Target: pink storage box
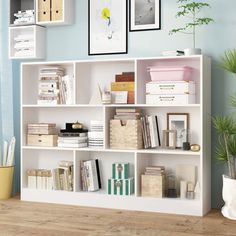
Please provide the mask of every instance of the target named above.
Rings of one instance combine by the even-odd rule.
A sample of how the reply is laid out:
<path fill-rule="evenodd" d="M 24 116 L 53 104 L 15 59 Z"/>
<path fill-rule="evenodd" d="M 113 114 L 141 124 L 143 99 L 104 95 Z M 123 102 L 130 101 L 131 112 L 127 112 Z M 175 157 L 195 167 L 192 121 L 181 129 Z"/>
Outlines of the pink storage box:
<path fill-rule="evenodd" d="M 192 79 L 192 74 L 193 68 L 186 66 L 182 66 L 184 67 L 149 67 L 148 70 L 149 74 L 150 72 L 151 80 L 154 81 L 191 81 Z"/>

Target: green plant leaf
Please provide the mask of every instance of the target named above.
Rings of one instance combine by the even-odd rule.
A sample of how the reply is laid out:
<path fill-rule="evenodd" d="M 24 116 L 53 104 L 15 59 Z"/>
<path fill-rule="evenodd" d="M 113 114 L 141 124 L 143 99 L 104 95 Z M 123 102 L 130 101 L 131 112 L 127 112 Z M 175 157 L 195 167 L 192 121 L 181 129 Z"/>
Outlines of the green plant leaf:
<path fill-rule="evenodd" d="M 223 57 L 221 59 L 220 66 L 225 70 L 232 73 L 236 74 L 236 49 L 232 49 L 230 50 L 226 50 Z"/>
<path fill-rule="evenodd" d="M 217 116 L 213 118 L 212 119 L 213 125 L 214 127 L 217 131 L 219 135 L 223 135 L 224 134 L 229 135 L 236 134 L 236 124 L 232 117 L 228 116 Z"/>
<path fill-rule="evenodd" d="M 230 155 L 234 156 L 235 158 L 236 154 L 236 135 L 230 135 L 228 139 L 228 148 Z"/>
<path fill-rule="evenodd" d="M 219 146 L 217 147 L 215 152 L 217 156 L 217 160 L 221 162 L 227 162 L 227 160 L 228 162 L 226 149 L 223 144 L 219 144 Z"/>

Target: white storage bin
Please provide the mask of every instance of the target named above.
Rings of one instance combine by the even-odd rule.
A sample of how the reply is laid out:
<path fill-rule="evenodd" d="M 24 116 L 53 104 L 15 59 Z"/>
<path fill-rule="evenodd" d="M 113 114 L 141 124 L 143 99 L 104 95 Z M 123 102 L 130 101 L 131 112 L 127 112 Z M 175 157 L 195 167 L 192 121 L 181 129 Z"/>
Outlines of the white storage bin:
<path fill-rule="evenodd" d="M 169 81 L 163 82 L 157 81 L 155 82 L 150 82 L 146 84 L 146 93 L 149 94 L 190 94 L 195 94 L 195 82 L 191 81 L 190 82 L 182 81 Z"/>
<path fill-rule="evenodd" d="M 168 95 L 155 95 L 150 94 L 146 95 L 146 104 L 161 105 L 182 105 L 191 104 L 195 104 L 195 95 L 186 94 L 180 95 L 176 95 L 172 94 Z"/>
<path fill-rule="evenodd" d="M 150 72 L 151 80 L 154 81 L 188 81 L 192 80 L 192 68 L 187 66 L 182 66 L 184 67 L 161 67 L 163 68 L 157 67 L 149 67 L 148 69 L 149 74 Z"/>

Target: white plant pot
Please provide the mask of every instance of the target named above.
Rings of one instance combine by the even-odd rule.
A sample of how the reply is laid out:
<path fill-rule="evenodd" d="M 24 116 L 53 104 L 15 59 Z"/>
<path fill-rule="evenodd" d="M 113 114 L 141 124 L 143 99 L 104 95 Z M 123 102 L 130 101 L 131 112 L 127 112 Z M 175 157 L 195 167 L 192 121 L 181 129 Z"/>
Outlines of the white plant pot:
<path fill-rule="evenodd" d="M 223 187 L 222 194 L 225 205 L 223 206 L 221 211 L 224 217 L 228 218 L 232 220 L 236 220 L 236 180 L 234 179 L 232 179 L 224 175 L 223 176 Z"/>
<path fill-rule="evenodd" d="M 196 55 L 200 55 L 201 53 L 201 49 L 199 48 L 186 48 L 188 49 L 184 49 L 184 54 L 185 56 Z"/>

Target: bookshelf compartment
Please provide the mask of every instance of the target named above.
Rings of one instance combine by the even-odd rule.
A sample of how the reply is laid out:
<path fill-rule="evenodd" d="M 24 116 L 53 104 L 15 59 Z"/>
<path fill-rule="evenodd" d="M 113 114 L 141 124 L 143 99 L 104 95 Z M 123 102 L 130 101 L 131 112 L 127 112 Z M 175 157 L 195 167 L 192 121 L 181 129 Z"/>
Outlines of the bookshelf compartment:
<path fill-rule="evenodd" d="M 76 191 L 81 192 L 82 190 L 81 184 L 80 161 L 85 160 L 98 159 L 99 161 L 100 174 L 101 178 L 102 189 L 99 191 L 92 192 L 92 193 L 97 194 L 108 194 L 108 179 L 112 177 L 112 164 L 115 163 L 121 163 L 128 162 L 129 164 L 129 169 L 130 177 L 134 177 L 135 169 L 135 164 L 134 153 L 116 152 L 104 152 L 101 150 L 100 152 L 96 151 L 88 151 L 90 152 L 82 151 L 76 151 L 75 167 L 77 175 L 76 174 L 75 181 Z"/>
<path fill-rule="evenodd" d="M 174 176 L 175 178 L 177 192 L 179 196 L 179 191 L 180 186 L 179 181 L 181 180 L 186 181 L 190 181 L 186 179 L 181 179 L 181 176 L 177 176 L 177 168 L 181 168 L 181 166 L 193 166 L 195 170 L 194 187 L 198 181 L 199 182 L 201 187 L 201 177 L 200 179 L 201 174 L 200 161 L 199 157 L 188 155 L 181 156 L 177 156 L 173 154 L 147 154 L 141 153 L 143 154 L 137 154 L 137 171 L 136 180 L 137 195 L 143 198 L 147 198 L 146 197 L 142 197 L 141 192 L 141 175 L 143 175 L 146 167 L 155 166 L 164 166 L 165 168 L 165 193 L 168 187 L 168 176 Z M 200 192 L 199 195 L 193 200 L 200 200 Z M 174 199 L 184 200 L 188 200 L 186 198 L 182 199 L 178 196 L 178 197 Z M 167 198 L 166 195 L 165 198 Z M 201 188 L 200 191 L 201 193 Z"/>
<path fill-rule="evenodd" d="M 26 175 L 27 170 L 44 169 L 51 170 L 59 167 L 59 162 L 62 161 L 74 161 L 73 155 L 73 151 L 69 151 L 65 150 L 61 151 L 55 150 L 45 150 L 41 149 L 35 150 L 36 149 L 32 150 L 28 149 L 30 150 L 23 150 L 22 153 L 23 156 L 22 161 L 22 180 L 21 178 L 23 188 L 27 188 L 28 186 L 27 173 Z"/>
<path fill-rule="evenodd" d="M 65 75 L 67 75 L 74 79 L 74 65 L 75 64 L 67 62 L 69 63 L 42 63 L 30 65 L 22 65 L 23 79 L 22 84 L 25 84 L 22 88 L 22 94 L 23 104 L 28 105 L 37 105 L 38 95 L 39 82 L 40 74 L 40 69 L 50 67 L 61 67 L 65 69 Z M 75 93 L 75 91 L 72 92 Z"/>
<path fill-rule="evenodd" d="M 28 143 L 26 142 L 27 130 L 27 125 L 30 123 L 55 123 L 57 127 L 58 133 L 60 129 L 65 129 L 65 123 L 73 123 L 78 121 L 83 124 L 86 129 L 90 130 L 91 128 L 90 120 L 96 120 L 103 121 L 103 110 L 100 108 L 92 107 L 94 108 L 86 107 L 82 107 L 78 108 L 74 107 L 70 107 L 66 108 L 62 107 L 52 107 L 54 108 L 48 107 L 43 107 L 39 108 L 37 107 L 29 108 L 31 107 L 27 107 L 23 109 L 22 122 L 23 126 L 22 127 L 22 143 L 24 147 Z"/>
<path fill-rule="evenodd" d="M 102 90 L 111 90 L 111 82 L 115 82 L 115 74 L 121 74 L 124 72 L 134 72 L 135 68 L 135 64 L 133 60 L 124 60 L 122 61 L 110 61 L 88 62 L 84 62 L 76 63 L 76 79 L 77 83 L 76 88 L 77 93 L 76 100 L 76 104 L 89 104 L 93 105 L 97 104 L 101 104 L 100 94 L 98 84 Z"/>
<path fill-rule="evenodd" d="M 202 62 L 200 57 L 181 57 L 177 58 L 170 58 L 148 59 L 143 59 L 137 60 L 137 94 L 139 94 L 137 102 L 139 104 L 145 104 L 146 102 L 146 96 L 145 98 L 146 90 L 146 84 L 147 82 L 151 82 L 151 78 L 149 73 L 147 69 L 154 66 L 158 68 L 179 67 L 188 66 L 193 68 L 192 76 L 191 76 L 193 81 L 195 82 L 196 90 L 196 96 L 195 103 L 198 104 L 200 103 L 200 89 L 202 77 L 201 70 L 201 66 Z"/>
<path fill-rule="evenodd" d="M 10 0 L 10 12 L 9 23 L 10 25 L 14 25 L 15 18 L 14 14 L 18 12 L 18 11 L 33 10 L 35 9 L 34 0 Z M 29 24 L 34 24 L 35 22 L 35 16 L 34 18 L 34 22 L 30 22 Z M 25 24 L 18 24 L 21 25 L 27 25 Z"/>

